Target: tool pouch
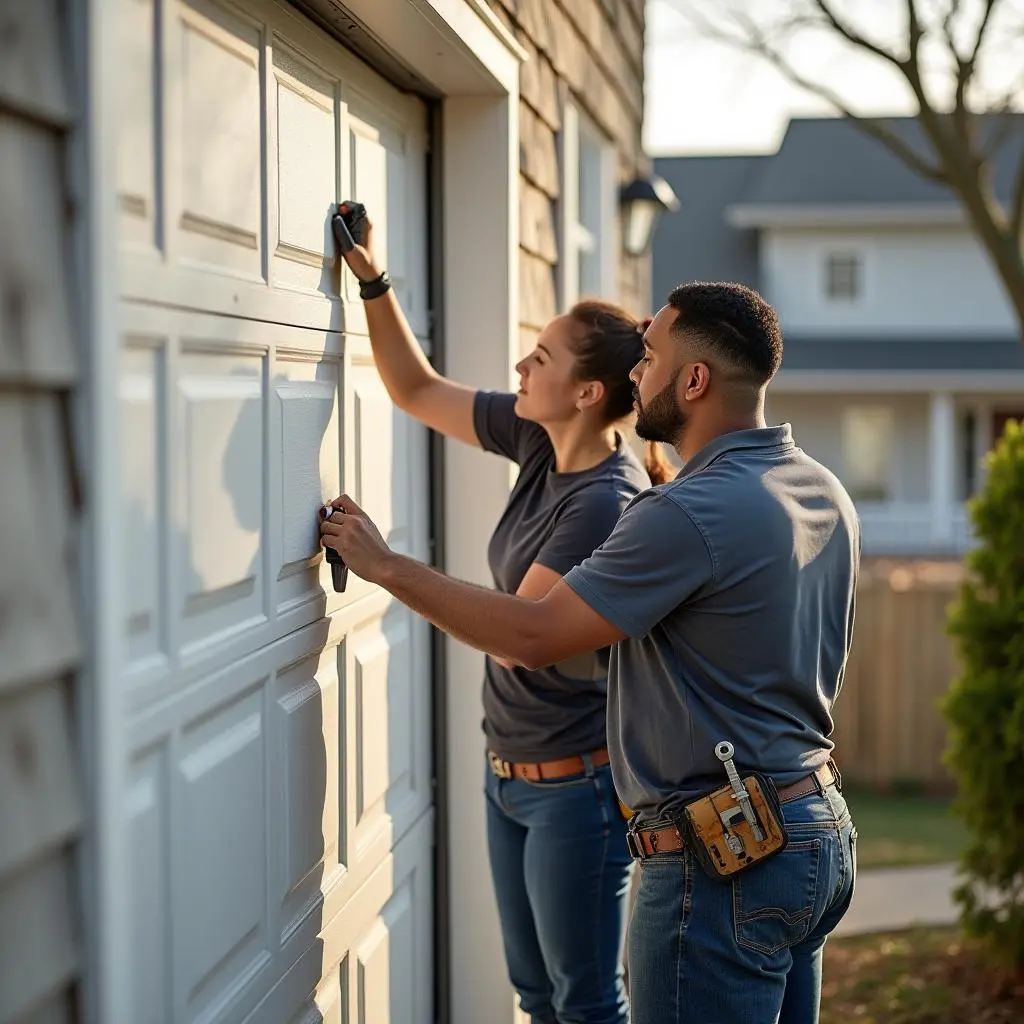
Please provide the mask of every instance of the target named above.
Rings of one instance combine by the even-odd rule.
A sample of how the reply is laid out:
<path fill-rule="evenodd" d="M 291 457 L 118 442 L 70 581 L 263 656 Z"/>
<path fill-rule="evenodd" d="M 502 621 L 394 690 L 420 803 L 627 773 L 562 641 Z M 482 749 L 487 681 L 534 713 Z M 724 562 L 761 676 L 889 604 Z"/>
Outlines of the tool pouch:
<path fill-rule="evenodd" d="M 781 806 L 773 779 L 753 772 L 742 780 L 765 838 L 758 841 L 732 794 L 732 785 L 727 785 L 685 805 L 683 818 L 678 824 L 685 842 L 704 871 L 715 880 L 726 881 L 781 852 L 788 842 Z M 734 837 L 735 850 L 730 847 L 722 817 L 723 813 L 730 822 L 728 830 Z M 737 838 L 743 849 L 738 849 Z"/>

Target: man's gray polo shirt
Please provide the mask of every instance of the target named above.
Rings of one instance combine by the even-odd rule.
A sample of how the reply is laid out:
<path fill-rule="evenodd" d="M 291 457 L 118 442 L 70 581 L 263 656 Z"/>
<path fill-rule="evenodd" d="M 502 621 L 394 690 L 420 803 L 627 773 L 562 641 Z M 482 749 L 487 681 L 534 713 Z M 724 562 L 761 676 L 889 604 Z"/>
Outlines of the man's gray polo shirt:
<path fill-rule="evenodd" d="M 606 543 L 564 577 L 567 583 L 593 609 L 628 635 L 612 649 L 608 697 L 608 735 L 615 785 L 622 800 L 648 820 L 727 781 L 713 748 L 724 739 L 734 744 L 736 766 L 761 770 L 785 786 L 826 762 L 833 747 L 831 707 L 841 685 L 852 634 L 861 533 L 853 503 L 834 475 L 795 446 L 789 425 L 723 434 L 695 455 L 673 481 L 644 491 L 631 501 Z"/>

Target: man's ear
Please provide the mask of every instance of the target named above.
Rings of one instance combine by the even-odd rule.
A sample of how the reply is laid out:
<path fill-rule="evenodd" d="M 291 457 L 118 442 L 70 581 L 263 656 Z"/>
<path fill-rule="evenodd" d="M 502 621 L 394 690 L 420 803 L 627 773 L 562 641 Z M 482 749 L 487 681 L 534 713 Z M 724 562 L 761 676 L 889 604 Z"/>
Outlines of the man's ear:
<path fill-rule="evenodd" d="M 711 373 L 709 365 L 704 362 L 697 362 L 684 367 L 680 378 L 683 383 L 682 398 L 687 401 L 692 401 L 705 395 L 710 385 Z"/>

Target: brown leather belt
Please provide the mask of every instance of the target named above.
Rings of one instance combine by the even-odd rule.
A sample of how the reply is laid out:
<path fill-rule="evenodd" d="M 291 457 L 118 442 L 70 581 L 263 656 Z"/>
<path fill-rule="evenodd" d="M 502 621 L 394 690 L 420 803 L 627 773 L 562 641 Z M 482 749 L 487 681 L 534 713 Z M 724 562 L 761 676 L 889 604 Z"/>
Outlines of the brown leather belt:
<path fill-rule="evenodd" d="M 643 860 L 656 854 L 676 853 L 684 848 L 685 842 L 677 826 L 672 824 L 652 829 L 631 829 L 627 835 L 627 844 L 630 852 L 635 859 Z M 813 772 L 788 786 L 777 788 L 780 803 L 784 804 L 798 799 L 816 791 L 823 792 L 828 786 L 840 783 L 840 777 L 832 762 L 830 761 Z"/>
<path fill-rule="evenodd" d="M 569 776 L 582 774 L 587 771 L 587 764 L 583 757 L 588 757 L 592 768 L 603 767 L 609 763 L 609 755 L 607 749 L 601 749 L 586 755 L 577 755 L 550 761 L 535 763 L 513 762 L 502 759 L 492 752 L 488 752 L 488 759 L 491 770 L 498 778 L 505 779 L 516 778 L 533 782 L 548 781 Z"/>

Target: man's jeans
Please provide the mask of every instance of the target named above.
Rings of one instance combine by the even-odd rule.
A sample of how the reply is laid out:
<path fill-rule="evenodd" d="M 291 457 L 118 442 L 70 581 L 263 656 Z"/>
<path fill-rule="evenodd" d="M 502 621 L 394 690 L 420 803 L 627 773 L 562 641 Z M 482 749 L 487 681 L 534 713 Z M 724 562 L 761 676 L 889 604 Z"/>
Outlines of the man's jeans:
<path fill-rule="evenodd" d="M 850 905 L 856 872 L 856 833 L 845 801 L 835 785 L 782 806 L 791 842 L 782 853 L 726 882 L 709 879 L 688 851 L 651 857 L 642 862 L 639 889 L 629 931 L 630 1024 L 818 1024 L 823 945 Z"/>
<path fill-rule="evenodd" d="M 509 975 L 531 1024 L 626 1024 L 628 1017 L 622 970 L 623 941 L 631 862 L 625 843 L 625 825 L 617 802 L 608 765 L 564 781 L 533 783 L 518 779 L 497 779 L 488 767 L 486 783 L 488 846 Z"/>

